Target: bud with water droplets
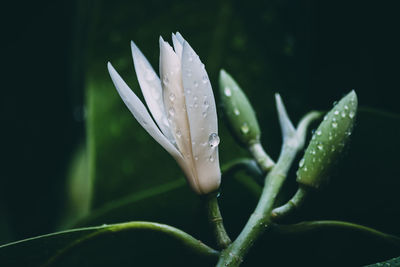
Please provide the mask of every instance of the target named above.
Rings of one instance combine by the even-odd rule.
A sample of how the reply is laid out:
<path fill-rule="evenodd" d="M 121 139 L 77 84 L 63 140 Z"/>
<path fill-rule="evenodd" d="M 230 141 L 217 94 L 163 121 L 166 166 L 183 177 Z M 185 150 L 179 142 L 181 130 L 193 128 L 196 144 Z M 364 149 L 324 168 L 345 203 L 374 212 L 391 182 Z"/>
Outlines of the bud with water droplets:
<path fill-rule="evenodd" d="M 299 163 L 299 168 L 297 172 L 297 182 L 303 185 L 315 188 L 318 188 L 324 185 L 328 182 L 329 174 L 331 168 L 334 162 L 342 151 L 351 134 L 355 119 L 355 115 L 357 110 L 357 98 L 356 94 L 353 90 L 339 101 L 329 113 L 325 117 L 313 135 L 309 145 L 306 150 L 304 156 Z"/>
<path fill-rule="evenodd" d="M 229 125 L 236 139 L 247 147 L 255 143 L 258 143 L 260 138 L 260 130 L 255 113 L 249 101 L 234 79 L 225 71 L 221 69 L 219 78 L 220 94 L 226 117 L 228 119 Z"/>

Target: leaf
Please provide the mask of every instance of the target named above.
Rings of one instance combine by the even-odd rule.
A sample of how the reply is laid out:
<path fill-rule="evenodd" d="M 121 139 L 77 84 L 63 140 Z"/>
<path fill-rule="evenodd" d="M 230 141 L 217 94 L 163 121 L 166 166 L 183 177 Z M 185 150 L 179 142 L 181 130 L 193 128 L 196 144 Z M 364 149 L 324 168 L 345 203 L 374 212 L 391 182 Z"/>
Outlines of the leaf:
<path fill-rule="evenodd" d="M 184 263 L 196 266 L 200 266 L 215 259 L 215 251 L 206 247 L 195 239 L 170 226 L 143 222 L 133 222 L 120 224 L 76 229 L 45 235 L 8 244 L 0 247 L 0 262 L 6 266 L 115 266 L 116 262 L 120 267 L 134 264 L 140 266 L 161 264 L 165 261 L 171 263 L 180 265 Z"/>

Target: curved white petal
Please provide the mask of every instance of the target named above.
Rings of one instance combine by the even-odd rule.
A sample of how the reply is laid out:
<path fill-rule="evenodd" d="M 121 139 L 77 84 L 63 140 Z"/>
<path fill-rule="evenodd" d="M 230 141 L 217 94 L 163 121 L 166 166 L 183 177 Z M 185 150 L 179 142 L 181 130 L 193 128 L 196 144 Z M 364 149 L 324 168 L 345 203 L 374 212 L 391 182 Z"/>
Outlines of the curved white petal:
<path fill-rule="evenodd" d="M 151 113 L 155 121 L 162 132 L 172 143 L 174 139 L 169 128 L 169 125 L 164 108 L 162 96 L 162 89 L 160 80 L 152 67 L 145 57 L 134 43 L 132 40 L 131 45 L 132 53 L 135 69 L 137 76 L 144 98 Z"/>
<path fill-rule="evenodd" d="M 182 57 L 182 52 L 183 48 L 182 43 L 183 45 L 183 39 L 178 32 L 179 35 L 182 39 L 179 39 L 176 35 L 172 33 L 172 39 L 175 52 L 178 56 L 180 60 Z"/>
<path fill-rule="evenodd" d="M 164 103 L 171 129 L 175 138 L 177 146 L 185 160 L 185 166 L 181 165 L 191 186 L 196 192 L 199 190 L 197 174 L 195 170 L 194 160 L 192 150 L 190 128 L 186 108 L 186 103 L 182 81 L 181 68 L 181 63 L 179 57 L 173 50 L 171 46 L 160 37 L 160 75 L 162 82 Z"/>
<path fill-rule="evenodd" d="M 216 106 L 212 89 L 209 79 L 204 66 L 197 55 L 186 41 L 183 43 L 182 66 L 182 78 L 184 89 L 188 116 L 192 141 L 192 149 L 195 160 L 201 192 L 210 192 L 219 188 L 221 174 L 219 164 L 218 147 L 211 147 L 209 143 L 209 139 L 212 134 L 218 134 Z"/>
<path fill-rule="evenodd" d="M 119 94 L 124 102 L 135 118 L 146 131 L 165 149 L 177 160 L 182 158 L 181 154 L 171 142 L 163 135 L 154 122 L 146 108 L 137 96 L 133 92 L 124 81 L 116 71 L 110 63 L 108 63 L 108 67 L 109 73 L 116 88 Z"/>

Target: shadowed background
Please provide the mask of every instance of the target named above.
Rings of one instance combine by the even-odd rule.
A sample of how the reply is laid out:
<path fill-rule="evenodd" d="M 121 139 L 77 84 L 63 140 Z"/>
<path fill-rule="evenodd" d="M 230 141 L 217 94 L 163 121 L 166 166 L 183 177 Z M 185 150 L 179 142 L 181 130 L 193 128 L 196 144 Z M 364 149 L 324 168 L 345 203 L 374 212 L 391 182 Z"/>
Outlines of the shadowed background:
<path fill-rule="evenodd" d="M 140 95 L 130 52 L 130 40 L 134 41 L 158 71 L 158 36 L 170 41 L 171 32 L 179 31 L 190 43 L 205 64 L 217 98 L 217 81 L 219 69 L 224 68 L 237 80 L 253 104 L 263 131 L 262 141 L 269 153 L 276 159 L 281 145 L 273 98 L 275 92 L 281 93 L 289 114 L 295 123 L 310 109 L 327 110 L 350 89 L 356 89 L 364 115 L 360 114 L 353 139 L 330 186 L 321 193 L 314 194 L 304 209 L 287 222 L 316 219 L 343 219 L 374 227 L 385 232 L 400 235 L 400 211 L 397 194 L 400 185 L 397 150 L 400 146 L 400 108 L 398 104 L 398 43 L 396 39 L 399 21 L 394 4 L 378 4 L 371 1 L 338 1 L 334 3 L 315 1 L 150 1 L 104 1 L 45 1 L 34 3 L 29 1 L 9 2 L 2 8 L 0 19 L 2 38 L 2 75 L 1 108 L 2 172 L 0 178 L 0 244 L 71 227 L 147 219 L 173 224 L 212 244 L 199 200 L 184 186 L 179 194 L 160 193 L 152 200 L 136 202 L 128 197 L 142 194 L 154 196 L 148 191 L 167 182 L 182 181 L 180 170 L 172 159 L 134 120 L 116 93 L 106 70 L 106 62 L 110 60 L 135 92 Z M 248 256 L 247 267 L 259 264 L 266 250 L 273 251 L 268 261 L 287 266 L 306 263 L 310 266 L 325 266 L 366 264 L 395 255 L 391 247 L 365 237 L 341 232 L 305 236 L 264 239 Z M 230 180 L 223 184 L 221 203 L 228 230 L 235 236 L 244 224 L 256 202 L 256 198 L 241 192 L 241 187 Z M 234 143 L 220 115 L 220 162 L 224 163 L 248 153 Z M 102 207 L 119 200 L 134 201 L 134 212 L 129 213 L 127 208 L 117 208 L 110 212 L 103 212 Z M 286 187 L 289 196 L 295 189 L 293 172 Z M 289 251 L 293 257 L 282 258 L 281 250 Z M 89 210 L 102 211 L 92 218 Z M 82 223 L 76 223 L 77 219 L 87 217 Z M 121 265 L 132 263 L 127 258 Z"/>

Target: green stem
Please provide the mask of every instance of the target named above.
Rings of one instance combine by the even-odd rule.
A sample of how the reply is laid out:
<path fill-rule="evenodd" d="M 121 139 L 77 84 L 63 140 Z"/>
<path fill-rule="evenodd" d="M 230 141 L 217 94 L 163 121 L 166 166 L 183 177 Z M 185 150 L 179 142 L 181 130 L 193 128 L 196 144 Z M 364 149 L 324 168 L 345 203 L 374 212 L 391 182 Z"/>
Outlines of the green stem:
<path fill-rule="evenodd" d="M 206 197 L 206 202 L 208 214 L 208 218 L 211 226 L 213 229 L 214 235 L 216 239 L 217 243 L 217 245 L 220 249 L 224 249 L 230 245 L 231 241 L 227 233 L 223 224 L 223 220 L 220 212 L 217 198 L 217 194 L 211 194 L 207 196 Z"/>
<path fill-rule="evenodd" d="M 298 150 L 297 147 L 290 146 L 290 142 L 284 144 L 281 154 L 277 163 L 275 166 L 267 176 L 264 188 L 258 204 L 246 225 L 235 241 L 226 249 L 222 252 L 219 260 L 217 266 L 239 266 L 243 258 L 259 236 L 267 229 L 269 228 L 272 223 L 271 218 L 271 213 L 275 200 L 286 177 L 288 171 L 293 161 Z"/>
<path fill-rule="evenodd" d="M 249 146 L 249 150 L 253 157 L 254 157 L 261 168 L 265 172 L 270 170 L 274 167 L 275 163 L 274 162 L 265 151 L 261 144 L 258 142 L 255 143 Z"/>
<path fill-rule="evenodd" d="M 400 247 L 400 238 L 396 236 L 388 234 L 382 232 L 369 227 L 353 223 L 343 221 L 329 220 L 325 220 L 323 221 L 308 221 L 295 224 L 287 225 L 275 225 L 274 227 L 279 233 L 288 234 L 299 233 L 317 230 L 329 228 L 338 228 L 354 230 L 380 238 L 389 242 L 399 247 Z"/>
<path fill-rule="evenodd" d="M 219 252 L 206 245 L 199 240 L 177 228 L 167 225 L 158 223 L 142 221 L 134 221 L 125 223 L 113 224 L 94 228 L 96 231 L 82 237 L 69 244 L 69 245 L 60 250 L 44 264 L 43 263 L 42 267 L 49 266 L 53 264 L 68 252 L 77 247 L 83 243 L 101 236 L 115 233 L 128 231 L 147 230 L 161 232 L 173 238 L 178 241 L 183 245 L 199 255 L 204 257 L 215 258 L 219 256 Z"/>
<path fill-rule="evenodd" d="M 272 214 L 271 215 L 274 220 L 277 220 L 288 215 L 301 206 L 304 202 L 307 196 L 309 191 L 307 187 L 300 186 L 294 196 L 285 204 L 272 210 Z"/>

